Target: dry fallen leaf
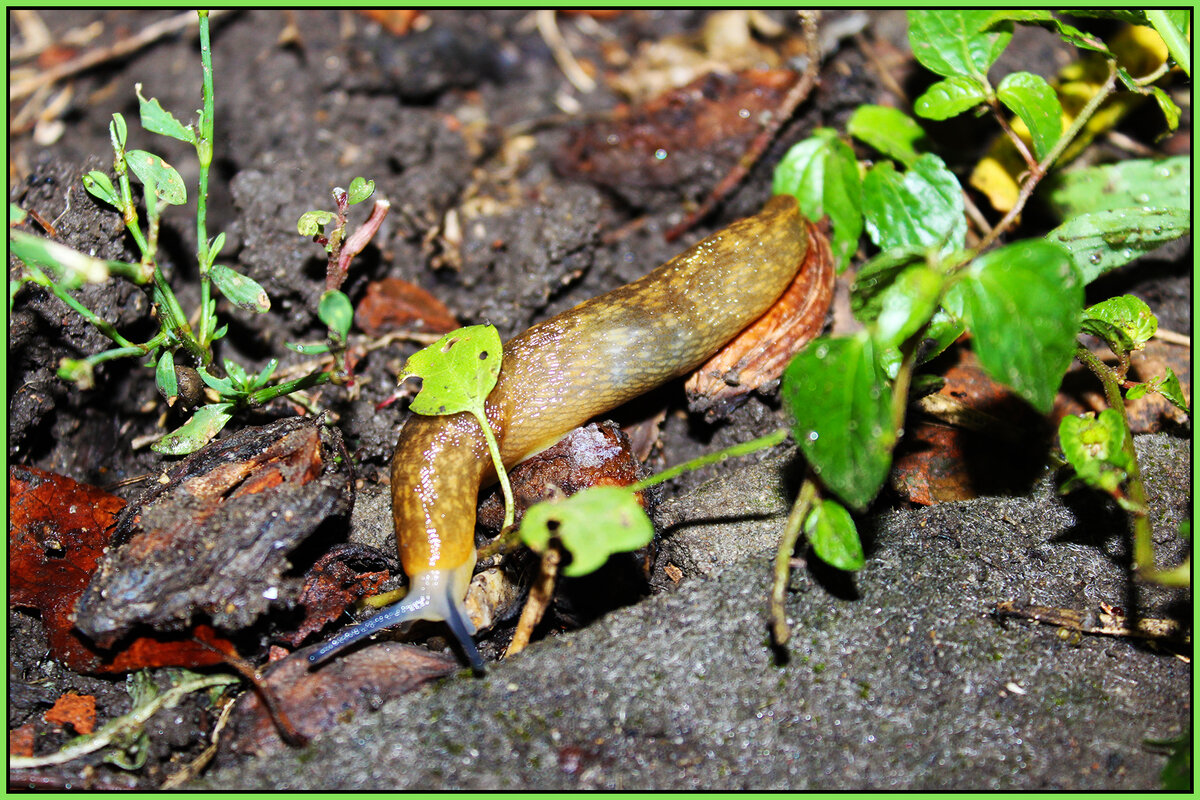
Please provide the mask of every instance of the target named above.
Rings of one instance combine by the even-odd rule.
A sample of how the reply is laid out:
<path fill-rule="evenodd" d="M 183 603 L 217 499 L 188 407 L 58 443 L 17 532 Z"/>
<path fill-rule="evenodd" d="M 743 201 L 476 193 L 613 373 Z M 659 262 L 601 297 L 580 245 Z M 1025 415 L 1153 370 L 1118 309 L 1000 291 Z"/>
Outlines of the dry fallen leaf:
<path fill-rule="evenodd" d="M 73 692 L 68 692 L 60 696 L 52 708 L 45 712 L 43 717 L 46 722 L 64 726 L 71 726 L 79 735 L 91 734 L 95 730 L 96 710 L 96 701 L 93 695 L 79 695 Z"/>

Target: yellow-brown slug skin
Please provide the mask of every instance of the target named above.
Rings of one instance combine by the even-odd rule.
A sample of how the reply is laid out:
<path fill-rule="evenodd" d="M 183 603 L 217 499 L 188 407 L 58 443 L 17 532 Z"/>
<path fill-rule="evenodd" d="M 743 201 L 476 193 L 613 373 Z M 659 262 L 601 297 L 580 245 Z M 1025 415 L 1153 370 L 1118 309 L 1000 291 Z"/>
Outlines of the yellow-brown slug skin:
<path fill-rule="evenodd" d="M 794 278 L 809 245 L 794 197 L 777 195 L 760 214 L 734 223 L 701 241 L 641 279 L 586 302 L 528 329 L 505 345 L 501 372 L 485 406 L 507 468 L 551 445 L 575 427 L 699 366 L 772 305 Z M 378 629 L 410 618 L 447 619 L 458 630 L 469 627 L 446 616 L 465 615 L 461 606 L 475 561 L 474 533 L 477 498 L 481 486 L 495 478 L 480 427 L 468 412 L 438 417 L 413 415 L 402 428 L 393 458 L 391 474 L 393 513 L 401 564 L 412 581 L 430 582 L 450 593 L 448 598 L 430 598 L 409 613 L 397 609 L 391 623 L 381 619 L 394 609 L 378 614 L 360 628 Z M 462 643 L 473 663 L 478 659 L 468 635 Z M 411 590 L 402 605 L 417 604 Z M 340 647 L 368 632 L 341 641 Z"/>

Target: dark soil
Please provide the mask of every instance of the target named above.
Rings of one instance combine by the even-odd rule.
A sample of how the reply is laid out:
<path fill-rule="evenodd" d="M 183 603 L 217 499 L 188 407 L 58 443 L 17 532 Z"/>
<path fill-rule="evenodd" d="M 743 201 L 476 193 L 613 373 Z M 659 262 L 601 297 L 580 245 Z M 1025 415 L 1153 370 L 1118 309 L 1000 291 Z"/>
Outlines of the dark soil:
<path fill-rule="evenodd" d="M 506 340 L 532 323 L 639 276 L 723 224 L 759 210 L 770 191 L 772 169 L 790 145 L 818 126 L 839 128 L 863 102 L 903 105 L 880 70 L 887 70 L 912 100 L 931 79 L 910 60 L 902 12 L 826 12 L 820 83 L 735 192 L 681 241 L 668 244 L 662 235 L 710 192 L 736 161 L 738 152 L 698 153 L 674 184 L 643 191 L 563 177 L 562 152 L 582 120 L 601 117 L 626 100 L 602 78 L 595 92 L 583 93 L 570 86 L 528 11 L 430 11 L 420 30 L 398 37 L 357 12 L 245 10 L 213 20 L 217 134 L 207 231 L 228 236 L 222 261 L 257 280 L 272 298 L 272 313 L 256 317 L 220 301 L 219 314 L 231 327 L 217 354 L 256 369 L 279 357 L 282 369 L 309 359 L 282 345 L 324 338 L 315 305 L 324 288 L 324 250 L 296 233 L 296 220 L 310 208 L 332 208 L 329 191 L 359 175 L 372 179 L 392 211 L 369 248 L 353 262 L 344 290 L 357 305 L 370 282 L 401 277 L 433 293 L 464 325 L 490 321 Z M 58 361 L 104 350 L 109 341 L 48 293 L 27 286 L 18 293 L 8 319 L 7 461 L 39 467 L 134 498 L 146 476 L 157 476 L 175 462 L 132 443 L 184 421 L 160 401 L 151 371 L 136 359 L 108 362 L 96 370 L 96 389 L 82 392 L 55 377 Z M 186 120 L 201 101 L 195 31 L 167 38 L 76 76 L 61 134 L 40 145 L 28 129 L 10 131 L 9 199 L 52 223 L 60 242 L 103 258 L 138 259 L 116 213 L 84 192 L 79 178 L 92 169 L 112 171 L 108 127 L 113 111 L 129 119 L 130 146 L 154 150 L 178 168 L 192 192 L 197 172 L 191 146 L 141 131 L 134 85 Z M 336 535 L 389 548 L 385 494 L 388 462 L 405 410 L 374 408 L 392 392 L 399 366 L 420 345 L 398 342 L 366 353 L 356 366 L 354 387 L 324 387 L 313 396 L 341 433 L 358 479 L 355 515 Z M 42 713 L 65 691 L 96 696 L 99 725 L 130 710 L 123 680 L 76 675 L 46 657 L 45 635 L 35 614 L 9 608 L 9 729 L 36 723 L 38 753 L 52 752 L 71 736 L 40 721 Z M 202 697 L 193 697 L 150 722 L 145 765 L 129 771 L 93 758 L 10 777 L 11 787 L 153 789 L 199 755 L 209 743 L 218 712 Z M 754 396 L 728 419 L 712 425 L 687 412 L 680 385 L 673 384 L 623 413 L 636 419 L 666 411 L 651 469 L 774 431 L 784 420 L 776 397 Z M 602 18 L 558 16 L 574 55 L 612 75 L 625 68 L 616 54 L 701 28 L 709 11 L 639 11 Z M 1104 280 L 1101 297 L 1130 290 L 1146 298 L 1167 329 L 1191 333 L 1191 242 L 1160 251 Z M 159 256 L 187 311 L 198 303 L 193 201 L 165 214 Z M 147 293 L 115 279 L 80 290 L 80 300 L 133 340 L 146 340 L 154 330 Z M 98 21 L 103 29 L 83 50 L 99 49 L 179 11 L 63 10 L 39 13 L 55 40 Z M 929 127 L 948 164 L 962 177 L 987 145 L 995 124 L 985 119 Z M 1040 30 L 1022 30 L 996 70 L 1029 69 L 1050 77 L 1073 54 Z M 1155 144 L 1156 128 L 1134 118 L 1121 131 L 1164 152 L 1190 152 L 1190 106 L 1179 135 Z M 726 464 L 687 476 L 663 491 L 665 500 L 739 468 Z M 280 400 L 230 424 L 255 426 L 295 412 Z M 791 13 L 768 11 L 790 41 L 799 39 L 799 24 Z M 1037 235 L 1055 223 L 1029 211 L 1019 235 Z M 1122 156 L 1109 142 L 1098 142 L 1093 153 Z M 10 49 L 21 38 L 10 15 Z M 934 772 L 912 785 L 939 786 Z M 360 223 L 367 211 L 355 206 L 351 221 Z"/>

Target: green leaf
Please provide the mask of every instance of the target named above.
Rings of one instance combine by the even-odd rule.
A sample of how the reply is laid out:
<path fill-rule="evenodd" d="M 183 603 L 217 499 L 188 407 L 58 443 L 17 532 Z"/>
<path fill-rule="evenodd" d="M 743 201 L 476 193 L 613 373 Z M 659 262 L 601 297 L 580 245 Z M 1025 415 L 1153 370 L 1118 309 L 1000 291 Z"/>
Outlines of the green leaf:
<path fill-rule="evenodd" d="M 1044 78 L 1029 72 L 1016 72 L 1008 75 L 1002 80 L 997 89 L 997 97 L 1025 123 L 1031 134 L 1035 157 L 1040 161 L 1047 155 L 1061 137 L 1063 129 L 1063 109 L 1055 91 Z"/>
<path fill-rule="evenodd" d="M 832 129 L 818 128 L 810 138 L 793 145 L 774 171 L 773 194 L 790 194 L 796 197 L 802 213 L 809 219 L 819 220 L 828 214 L 833 231 L 832 250 L 840 271 L 845 268 L 856 249 L 862 232 L 862 191 L 857 164 L 852 150 Z"/>
<path fill-rule="evenodd" d="M 10 227 L 21 224 L 27 218 L 28 214 L 25 210 L 15 203 L 10 202 L 9 207 L 9 225 Z"/>
<path fill-rule="evenodd" d="M 95 385 L 93 365 L 91 361 L 66 358 L 61 358 L 57 371 L 57 375 L 60 379 L 75 384 L 80 390 L 92 390 Z"/>
<path fill-rule="evenodd" d="M 1115 493 L 1126 478 L 1131 462 L 1124 448 L 1127 432 L 1121 413 L 1109 407 L 1095 417 L 1090 414 L 1081 417 L 1068 414 L 1060 423 L 1059 436 L 1064 455 L 1080 479 L 1089 485 L 1110 493 Z"/>
<path fill-rule="evenodd" d="M 138 82 L 135 86 L 135 91 L 139 100 L 141 124 L 146 130 L 190 143 L 195 144 L 195 135 L 194 131 L 177 120 L 170 112 L 163 109 L 158 100 L 154 98 L 147 100 L 142 94 L 142 84 Z"/>
<path fill-rule="evenodd" d="M 159 156 L 142 150 L 131 150 L 126 153 L 126 160 L 128 167 L 143 183 L 148 185 L 152 182 L 155 188 L 155 194 L 162 200 L 172 205 L 183 205 L 187 199 L 186 187 L 179 173 Z"/>
<path fill-rule="evenodd" d="M 502 364 L 502 349 L 498 332 L 492 325 L 477 325 L 463 328 L 445 335 L 435 343 L 413 354 L 408 360 L 399 377 L 400 381 L 413 377 L 420 377 L 423 382 L 421 390 L 412 400 L 410 408 L 413 412 L 428 415 L 452 414 L 463 411 L 482 412 L 486 398 L 495 385 Z"/>
<path fill-rule="evenodd" d="M 1086 213 L 1143 206 L 1161 208 L 1188 208 L 1191 204 L 1191 167 L 1189 156 L 1177 156 L 1164 159 L 1134 159 L 1076 170 L 1051 176 L 1047 183 L 1049 188 L 1048 201 L 1062 219 Z"/>
<path fill-rule="evenodd" d="M 221 232 L 213 239 L 209 242 L 208 255 L 208 267 L 210 268 L 225 245 L 226 237 L 225 233 Z"/>
<path fill-rule="evenodd" d="M 811 511 L 805 522 L 805 532 L 818 558 L 836 568 L 847 571 L 857 571 L 865 565 L 865 558 L 855 524 L 848 511 L 840 504 L 832 500 L 821 500 Z"/>
<path fill-rule="evenodd" d="M 982 85 L 987 85 L 987 71 L 1007 46 L 1012 36 L 1012 24 L 1007 22 L 993 23 L 991 11 L 940 10 L 908 11 L 909 40 L 914 55 L 925 67 L 944 77 L 960 75 L 976 78 Z"/>
<path fill-rule="evenodd" d="M 124 207 L 118 193 L 112 183 L 110 178 L 104 173 L 99 171 L 91 171 L 81 179 L 85 190 L 102 201 L 120 210 Z"/>
<path fill-rule="evenodd" d="M 852 508 L 863 511 L 878 492 L 886 478 L 897 433 L 892 423 L 892 388 L 878 362 L 875 344 L 864 330 L 851 337 L 819 338 L 796 356 L 785 370 L 782 382 L 782 394 L 794 420 L 794 436 L 806 458 L 823 483 Z"/>
<path fill-rule="evenodd" d="M 925 340 L 926 346 L 922 349 L 919 363 L 927 363 L 942 353 L 961 336 L 964 331 L 965 327 L 960 317 L 943 307 L 935 312 L 925 332 Z"/>
<path fill-rule="evenodd" d="M 955 75 L 933 84 L 914 102 L 914 110 L 919 116 L 935 120 L 944 120 L 958 115 L 988 100 L 988 92 L 986 87 L 974 78 Z"/>
<path fill-rule="evenodd" d="M 1182 112 L 1179 107 L 1163 89 L 1157 86 L 1151 86 L 1150 90 L 1161 110 L 1167 123 L 1168 128 L 1168 132 L 1173 132 L 1178 128 L 1180 119 Z"/>
<path fill-rule="evenodd" d="M 1082 314 L 1083 284 L 1068 255 L 1055 245 L 1039 240 L 1025 240 L 990 252 L 973 261 L 950 291 L 950 295 L 958 294 L 980 363 L 993 378 L 1009 386 L 1041 413 L 1049 413 L 1063 376 L 1072 359 Z"/>
<path fill-rule="evenodd" d="M 347 195 L 348 205 L 354 205 L 364 201 L 370 197 L 375 191 L 375 182 L 366 180 L 360 176 L 353 179 L 348 190 Z"/>
<path fill-rule="evenodd" d="M 58 284 L 67 289 L 75 289 L 88 282 L 97 283 L 107 280 L 110 274 L 107 262 L 84 254 L 62 244 L 17 230 L 9 230 L 9 252 L 30 266 L 48 270 Z"/>
<path fill-rule="evenodd" d="M 858 106 L 846 124 L 847 133 L 872 147 L 886 156 L 897 160 L 907 167 L 911 167 L 919 156 L 916 145 L 925 138 L 925 132 L 915 120 L 897 109 L 871 104 Z"/>
<path fill-rule="evenodd" d="M 199 369 L 198 374 L 204 383 L 215 390 L 223 396 L 232 396 L 238 394 L 229 378 L 217 378 L 209 373 L 204 369 Z"/>
<path fill-rule="evenodd" d="M 881 348 L 898 347 L 929 322 L 937 308 L 945 280 L 943 275 L 927 266 L 918 265 L 901 272 L 891 286 L 881 294 L 878 315 L 875 320 L 875 337 Z"/>
<path fill-rule="evenodd" d="M 1126 400 L 1136 400 L 1151 392 L 1159 393 L 1175 406 L 1190 416 L 1191 410 L 1177 376 L 1170 367 L 1165 367 L 1166 375 L 1155 377 L 1143 383 L 1134 384 L 1126 391 Z"/>
<path fill-rule="evenodd" d="M 307 355 L 319 354 L 329 352 L 331 348 L 327 343 L 317 343 L 309 344 L 288 342 L 284 345 L 289 349 Z"/>
<path fill-rule="evenodd" d="M 965 242 L 966 228 L 962 190 L 957 179 L 936 155 L 926 153 L 901 177 L 889 162 L 877 163 L 867 174 L 863 184 L 863 205 L 868 235 L 881 250 L 908 246 L 937 247 L 943 253 L 962 248 Z"/>
<path fill-rule="evenodd" d="M 1056 228 L 1046 235 L 1045 240 L 1060 245 L 1070 254 L 1086 283 L 1167 243 L 1190 233 L 1190 212 L 1185 208 L 1164 208 L 1140 207 L 1101 211 L 1080 215 Z"/>
<path fill-rule="evenodd" d="M 876 255 L 859 268 L 850 290 L 850 306 L 855 318 L 866 325 L 878 317 L 880 310 L 882 293 L 890 287 L 901 273 L 910 267 L 926 264 L 926 249 L 921 247 L 906 246 L 886 250 Z"/>
<path fill-rule="evenodd" d="M 248 376 L 244 368 L 239 364 L 225 357 L 224 362 L 226 373 L 236 386 L 244 390 L 248 382 Z"/>
<path fill-rule="evenodd" d="M 109 128 L 110 132 L 110 139 L 113 145 L 114 152 L 119 153 L 123 153 L 127 139 L 127 125 L 122 114 L 114 113 L 112 121 Z"/>
<path fill-rule="evenodd" d="M 165 349 L 159 358 L 156 368 L 156 383 L 159 391 L 169 406 L 173 406 L 178 396 L 178 387 L 172 350 Z"/>
<path fill-rule="evenodd" d="M 334 219 L 335 215 L 331 212 L 319 210 L 313 210 L 303 213 L 298 222 L 297 227 L 299 234 L 308 237 L 318 235 L 321 231 L 323 226 Z"/>
<path fill-rule="evenodd" d="M 264 289 L 252 279 L 224 265 L 214 263 L 209 271 L 209 276 L 213 283 L 227 299 L 242 309 L 262 314 L 271 308 L 270 300 Z"/>
<path fill-rule="evenodd" d="M 1007 21 L 1025 25 L 1037 25 L 1057 34 L 1066 42 L 1076 47 L 1108 55 L 1109 49 L 1096 37 L 1062 21 L 1052 15 L 1048 10 L 1038 10 L 1011 9 L 993 12 L 985 29 L 991 29 L 993 25 L 999 25 Z"/>
<path fill-rule="evenodd" d="M 522 520 L 519 533 L 523 542 L 536 552 L 544 552 L 552 539 L 557 539 L 571 555 L 571 560 L 561 571 L 570 578 L 589 574 L 602 566 L 612 554 L 635 550 L 648 544 L 653 539 L 653 525 L 633 493 L 621 487 L 600 486 L 586 489 L 560 501 L 538 503 L 527 510 Z"/>
<path fill-rule="evenodd" d="M 1106 340 L 1116 353 L 1118 345 L 1122 352 L 1127 352 L 1132 349 L 1142 349 L 1157 330 L 1158 320 L 1145 302 L 1133 295 L 1125 295 L 1110 298 L 1086 309 L 1083 316 L 1082 330 Z M 1121 338 L 1114 342 L 1110 340 L 1111 330 L 1115 330 Z"/>
<path fill-rule="evenodd" d="M 1146 19 L 1156 30 L 1167 46 L 1170 56 L 1189 78 L 1191 74 L 1191 50 L 1187 35 L 1190 25 L 1191 11 L 1183 9 L 1167 10 L 1161 9 L 1145 10 Z"/>
<path fill-rule="evenodd" d="M 252 390 L 265 386 L 270 380 L 278 366 L 278 359 L 272 358 L 267 364 L 250 382 L 248 388 Z"/>
<path fill-rule="evenodd" d="M 200 449 L 217 435 L 232 417 L 231 410 L 234 406 L 230 403 L 217 403 L 204 406 L 197 410 L 187 422 L 152 445 L 151 450 L 166 455 L 186 455 Z M 201 369 L 200 373 L 203 378 L 205 374 Z"/>
<path fill-rule="evenodd" d="M 323 293 L 320 299 L 318 307 L 318 317 L 329 329 L 332 335 L 339 341 L 345 341 L 353 321 L 353 307 L 348 297 L 342 292 L 338 290 L 330 290 Z"/>

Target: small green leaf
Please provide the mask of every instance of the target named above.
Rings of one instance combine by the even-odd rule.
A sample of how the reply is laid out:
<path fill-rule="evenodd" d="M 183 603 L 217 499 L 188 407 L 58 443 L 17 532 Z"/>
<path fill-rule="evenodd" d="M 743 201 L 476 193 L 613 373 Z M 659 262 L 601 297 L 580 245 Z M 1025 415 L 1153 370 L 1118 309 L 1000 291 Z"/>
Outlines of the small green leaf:
<path fill-rule="evenodd" d="M 1083 331 L 1108 340 L 1108 327 L 1116 329 L 1123 338 L 1117 342 L 1125 353 L 1132 349 L 1142 349 L 1157 330 L 1158 320 L 1145 302 L 1133 295 L 1125 295 L 1111 298 L 1085 309 L 1082 327 Z M 1096 326 L 1096 322 L 1101 323 L 1104 327 Z"/>
<path fill-rule="evenodd" d="M 1168 128 L 1168 132 L 1173 132 L 1178 128 L 1182 112 L 1180 108 L 1164 90 L 1157 86 L 1151 86 L 1150 90 L 1165 118 Z"/>
<path fill-rule="evenodd" d="M 936 155 L 926 153 L 901 177 L 889 162 L 878 163 L 868 172 L 863 184 L 863 205 L 868 235 L 881 250 L 910 246 L 937 247 L 942 254 L 964 247 L 966 227 L 962 189 L 957 179 Z"/>
<path fill-rule="evenodd" d="M 1163 208 L 1141 207 L 1109 210 L 1084 214 L 1072 219 L 1048 233 L 1044 239 L 1062 246 L 1068 252 L 1087 283 L 1167 243 L 1190 233 L 1190 212 L 1185 208 Z"/>
<path fill-rule="evenodd" d="M 227 358 L 224 361 L 224 366 L 227 374 L 235 386 L 245 391 L 248 380 L 248 376 L 244 368 L 239 364 Z"/>
<path fill-rule="evenodd" d="M 313 343 L 311 344 L 286 342 L 285 347 L 299 353 L 310 355 L 325 353 L 330 351 L 330 346 L 326 343 Z"/>
<path fill-rule="evenodd" d="M 1083 284 L 1068 255 L 1055 245 L 1039 240 L 1025 240 L 987 253 L 970 264 L 950 291 L 947 302 L 961 301 L 979 361 L 992 377 L 1009 386 L 1041 413 L 1048 413 L 1075 350 L 1075 339 L 1082 318 Z"/>
<path fill-rule="evenodd" d="M 297 225 L 297 229 L 300 235 L 308 237 L 318 235 L 321 231 L 323 226 L 334 219 L 334 214 L 328 211 L 312 210 L 304 213 L 300 218 Z"/>
<path fill-rule="evenodd" d="M 350 184 L 347 194 L 348 205 L 354 205 L 364 201 L 370 197 L 375 191 L 375 185 L 374 181 L 368 181 L 360 176 L 354 178 Z"/>
<path fill-rule="evenodd" d="M 9 252 L 30 266 L 48 270 L 58 284 L 67 289 L 75 289 L 86 283 L 98 283 L 108 279 L 110 272 L 107 262 L 84 254 L 62 244 L 17 230 L 9 230 Z"/>
<path fill-rule="evenodd" d="M 975 107 L 989 99 L 986 87 L 973 77 L 955 75 L 933 84 L 919 97 L 915 100 L 913 105 L 915 113 L 928 119 L 939 120 L 949 119 Z"/>
<path fill-rule="evenodd" d="M 1080 479 L 1089 485 L 1110 493 L 1116 492 L 1126 477 L 1131 462 L 1123 447 L 1127 433 L 1121 414 L 1113 408 L 1103 409 L 1098 417 L 1067 415 L 1060 423 L 1059 436 L 1064 455 Z"/>
<path fill-rule="evenodd" d="M 601 486 L 588 488 L 560 501 L 538 503 L 527 510 L 522 520 L 519 533 L 523 542 L 536 552 L 544 552 L 552 539 L 557 539 L 571 555 L 571 560 L 561 571 L 570 578 L 589 574 L 602 566 L 612 554 L 635 550 L 648 544 L 653 539 L 653 525 L 633 493 L 621 487 Z"/>
<path fill-rule="evenodd" d="M 835 568 L 847 571 L 857 571 L 865 565 L 865 558 L 855 524 L 848 511 L 840 504 L 832 500 L 821 500 L 811 511 L 805 522 L 805 534 L 818 557 Z"/>
<path fill-rule="evenodd" d="M 135 86 L 135 91 L 139 100 L 141 124 L 146 130 L 190 143 L 195 144 L 195 134 L 192 129 L 184 125 L 169 112 L 162 108 L 158 100 L 154 98 L 147 100 L 142 94 L 142 84 L 138 82 Z"/>
<path fill-rule="evenodd" d="M 1043 77 L 1027 72 L 1016 72 L 1008 75 L 1002 80 L 997 89 L 997 97 L 1025 123 L 1031 134 L 1035 157 L 1040 161 L 1047 155 L 1061 137 L 1063 129 L 1063 108 L 1054 90 Z"/>
<path fill-rule="evenodd" d="M 825 485 L 855 510 L 864 510 L 881 488 L 887 475 L 897 434 L 892 422 L 892 388 L 878 362 L 875 344 L 865 331 L 850 337 L 820 338 L 812 342 L 794 358 L 785 371 L 782 382 L 782 394 L 794 420 L 794 436 L 809 463 Z"/>
<path fill-rule="evenodd" d="M 874 148 L 886 156 L 897 160 L 910 168 L 919 156 L 916 145 L 924 139 L 926 133 L 915 120 L 897 109 L 870 104 L 859 106 L 851 116 L 846 125 L 847 133 Z"/>
<path fill-rule="evenodd" d="M 859 268 L 850 291 L 850 306 L 855 318 L 865 324 L 874 320 L 878 317 L 881 305 L 880 298 L 883 292 L 889 288 L 900 274 L 910 267 L 926 264 L 926 250 L 921 247 L 908 246 L 885 250 L 872 258 Z"/>
<path fill-rule="evenodd" d="M 112 121 L 110 124 L 110 138 L 113 144 L 114 152 L 119 153 L 124 152 L 127 136 L 127 126 L 123 115 L 114 112 Z"/>
<path fill-rule="evenodd" d="M 151 450 L 166 455 L 186 455 L 198 450 L 210 441 L 219 433 L 232 417 L 231 411 L 233 407 L 231 403 L 217 403 L 203 406 L 195 412 L 187 422 L 152 445 Z M 206 373 L 199 371 L 202 377 Z"/>
<path fill-rule="evenodd" d="M 1155 377 L 1143 383 L 1135 384 L 1127 390 L 1126 395 L 1127 400 L 1136 400 L 1151 392 L 1157 392 L 1182 411 L 1190 416 L 1191 410 L 1177 376 L 1170 367 L 1165 367 L 1165 375 Z"/>
<path fill-rule="evenodd" d="M 98 171 L 91 171 L 81 179 L 83 184 L 88 192 L 102 201 L 120 210 L 123 206 L 120 197 L 110 179 L 105 173 Z"/>
<path fill-rule="evenodd" d="M 943 307 L 935 312 L 925 332 L 925 347 L 922 348 L 919 363 L 927 363 L 942 353 L 961 336 L 964 331 L 965 327 L 960 317 Z"/>
<path fill-rule="evenodd" d="M 95 384 L 93 365 L 91 361 L 62 358 L 59 363 L 57 374 L 60 379 L 73 383 L 81 390 L 90 390 L 94 388 Z"/>
<path fill-rule="evenodd" d="M 208 255 L 208 265 L 210 268 L 219 255 L 225 244 L 226 238 L 226 234 L 222 232 L 209 242 Z"/>
<path fill-rule="evenodd" d="M 353 307 L 348 297 L 342 292 L 338 290 L 330 290 L 323 293 L 320 299 L 318 307 L 318 317 L 329 329 L 336 340 L 345 341 L 353 321 Z"/>
<path fill-rule="evenodd" d="M 1036 25 L 1057 34 L 1066 42 L 1076 47 L 1108 55 L 1109 49 L 1096 37 L 1062 21 L 1055 17 L 1048 11 L 1040 9 L 1036 10 L 1013 9 L 993 12 L 985 31 L 995 25 L 999 25 L 1007 21 L 1025 25 Z"/>
<path fill-rule="evenodd" d="M 126 153 L 126 160 L 128 167 L 144 184 L 148 185 L 152 182 L 155 188 L 155 194 L 162 200 L 172 205 L 183 205 L 187 200 L 186 186 L 178 172 L 160 157 L 143 150 L 131 150 Z"/>
<path fill-rule="evenodd" d="M 9 207 L 9 227 L 21 224 L 28 217 L 28 213 L 16 203 L 10 202 Z"/>
<path fill-rule="evenodd" d="M 252 390 L 260 388 L 264 386 L 268 383 L 278 366 L 278 359 L 272 358 L 267 364 L 250 382 L 248 388 Z"/>
<path fill-rule="evenodd" d="M 1061 218 L 1068 218 L 1091 212 L 1138 207 L 1171 208 L 1185 209 L 1191 206 L 1191 167 L 1189 156 L 1176 156 L 1164 159 L 1133 159 L 1052 175 L 1047 182 L 1049 188 L 1048 201 Z"/>
<path fill-rule="evenodd" d="M 156 383 L 159 391 L 169 406 L 173 406 L 178 396 L 178 386 L 172 350 L 167 349 L 162 352 L 156 367 Z"/>
<path fill-rule="evenodd" d="M 263 314 L 271 308 L 270 300 L 264 289 L 252 279 L 226 266 L 219 264 L 213 264 L 209 271 L 209 276 L 213 283 L 227 299 L 242 309 Z"/>
<path fill-rule="evenodd" d="M 875 338 L 882 348 L 898 347 L 929 322 L 936 310 L 945 280 L 943 275 L 927 266 L 919 265 L 908 269 L 899 274 L 893 284 L 881 294 L 878 315 L 875 320 Z"/>
<path fill-rule="evenodd" d="M 790 194 L 796 197 L 802 213 L 811 220 L 819 220 L 828 214 L 833 231 L 832 250 L 840 271 L 845 268 L 856 249 L 862 230 L 862 191 L 857 164 L 852 150 L 832 129 L 820 128 L 809 138 L 794 145 L 775 169 L 773 180 L 773 194 Z"/>
<path fill-rule="evenodd" d="M 985 86 L 987 71 L 1007 46 L 1012 36 L 1012 24 L 1008 22 L 994 22 L 991 10 L 938 10 L 908 11 L 909 41 L 914 55 L 921 64 L 943 77 L 961 75 L 975 78 Z"/>
<path fill-rule="evenodd" d="M 498 332 L 492 325 L 477 325 L 463 328 L 446 335 L 433 344 L 413 354 L 408 360 L 399 377 L 400 381 L 417 376 L 424 381 L 421 390 L 412 400 L 410 408 L 413 412 L 428 415 L 439 415 L 470 411 L 482 413 L 485 400 L 495 385 L 502 364 L 502 349 Z"/>
<path fill-rule="evenodd" d="M 198 374 L 204 383 L 215 390 L 223 396 L 232 396 L 238 394 L 229 378 L 217 378 L 209 373 L 204 369 L 199 369 Z"/>

